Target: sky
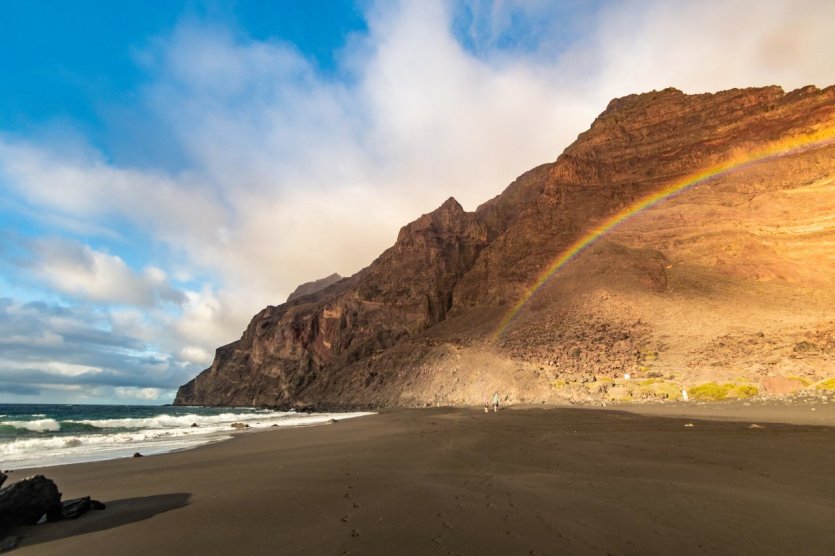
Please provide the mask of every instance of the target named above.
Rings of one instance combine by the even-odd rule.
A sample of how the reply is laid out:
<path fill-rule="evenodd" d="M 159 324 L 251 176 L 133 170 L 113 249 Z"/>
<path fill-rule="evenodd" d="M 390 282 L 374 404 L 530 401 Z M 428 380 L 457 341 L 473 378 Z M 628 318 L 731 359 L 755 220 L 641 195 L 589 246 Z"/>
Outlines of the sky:
<path fill-rule="evenodd" d="M 297 285 L 332 274 L 352 275 L 393 244 L 399 228 L 454 196 L 468 211 L 500 193 L 518 174 L 557 157 L 613 98 L 673 86 L 688 93 L 777 84 L 788 90 L 811 84 L 821 87 L 835 84 L 835 3 L 830 0 L 611 0 L 221 1 L 0 0 L 0 403 L 171 403 L 177 388 L 210 364 L 215 348 L 238 339 L 252 316 L 265 306 L 281 304 Z"/>

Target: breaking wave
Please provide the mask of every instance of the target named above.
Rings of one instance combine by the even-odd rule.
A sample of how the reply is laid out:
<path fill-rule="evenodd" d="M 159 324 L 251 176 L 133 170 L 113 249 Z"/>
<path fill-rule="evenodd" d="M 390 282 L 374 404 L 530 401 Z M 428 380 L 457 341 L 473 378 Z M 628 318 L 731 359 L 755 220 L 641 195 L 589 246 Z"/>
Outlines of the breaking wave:
<path fill-rule="evenodd" d="M 62 429 L 59 422 L 53 419 L 45 418 L 47 419 L 42 419 L 27 421 L 0 421 L 0 425 L 13 428 L 26 430 L 34 432 L 56 432 Z"/>
<path fill-rule="evenodd" d="M 48 466 L 127 457 L 136 452 L 148 455 L 190 448 L 230 438 L 235 432 L 231 423 L 244 423 L 251 429 L 303 426 L 326 423 L 334 418 L 343 419 L 365 415 L 370 413 L 326 414 L 298 414 L 294 412 L 259 411 L 244 413 L 224 413 L 212 415 L 191 414 L 173 415 L 165 413 L 150 417 L 136 418 L 64 420 L 44 419 L 28 421 L 0 421 L 0 431 L 8 440 L 0 441 L 0 459 L 4 466 L 19 468 Z M 19 432 L 9 436 L 6 427 Z"/>

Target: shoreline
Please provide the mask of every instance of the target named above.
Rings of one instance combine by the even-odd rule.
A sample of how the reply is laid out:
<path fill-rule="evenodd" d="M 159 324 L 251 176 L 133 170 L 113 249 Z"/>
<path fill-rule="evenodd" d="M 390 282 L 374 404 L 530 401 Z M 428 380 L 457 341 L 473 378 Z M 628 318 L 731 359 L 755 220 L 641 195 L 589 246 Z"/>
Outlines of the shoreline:
<path fill-rule="evenodd" d="M 631 403 L 599 405 L 591 404 L 516 404 L 503 407 L 502 411 L 537 410 L 564 410 L 613 411 L 666 418 L 737 422 L 763 423 L 835 427 L 835 403 L 829 403 L 817 397 L 806 403 L 790 402 L 772 399 L 748 400 L 732 400 L 716 402 L 703 402 L 691 401 Z M 211 445 L 230 441 L 239 436 L 291 428 L 314 428 L 340 421 L 340 413 L 330 413 L 326 421 L 287 426 L 249 427 L 243 429 L 219 430 L 208 433 L 198 441 L 165 449 L 155 446 L 147 446 L 151 449 L 145 452 L 125 447 L 119 455 L 80 461 L 71 461 L 38 466 L 18 467 L 5 464 L 3 470 L 23 474 L 31 470 L 45 470 L 72 465 L 84 465 L 132 458 L 131 452 L 138 452 L 143 457 L 154 457 L 174 453 L 195 450 Z M 408 411 L 423 411 L 433 409 L 449 409 L 482 411 L 482 406 L 445 406 L 409 408 L 399 407 L 377 409 L 359 417 Z M 346 412 L 350 419 L 357 418 L 357 414 Z"/>
<path fill-rule="evenodd" d="M 77 520 L 22 528 L 23 540 L 13 553 L 42 555 L 75 553 L 170 554 L 202 552 L 208 554 L 487 554 L 620 553 L 667 554 L 755 552 L 825 554 L 832 548 L 835 513 L 835 427 L 768 423 L 752 430 L 747 422 L 702 420 L 694 417 L 660 417 L 607 408 L 516 408 L 485 414 L 481 408 L 398 409 L 324 426 L 262 431 L 238 435 L 227 441 L 161 455 L 16 471 L 10 481 L 41 471 L 56 482 L 65 499 L 89 495 L 107 504 L 107 510 L 88 513 Z"/>
<path fill-rule="evenodd" d="M 119 413 L 117 418 L 93 418 L 62 415 L 64 408 L 93 407 L 54 405 L 57 409 L 52 415 L 38 414 L 42 419 L 32 421 L 25 412 L 13 416 L 11 421 L 3 423 L 20 430 L 37 431 L 20 436 L 7 436 L 0 439 L 0 465 L 4 469 L 24 469 L 32 467 L 51 467 L 133 457 L 136 453 L 147 456 L 192 449 L 203 445 L 226 441 L 242 431 L 252 431 L 262 429 L 314 426 L 336 419 L 348 419 L 369 414 L 356 412 L 326 413 L 265 412 L 257 408 L 208 408 L 192 408 L 194 412 L 181 412 L 172 414 L 160 406 L 155 413 L 140 415 Z M 36 425 L 39 429 L 28 428 L 29 423 Z M 72 429 L 84 424 L 86 429 Z M 127 406 L 112 406 L 121 409 Z"/>

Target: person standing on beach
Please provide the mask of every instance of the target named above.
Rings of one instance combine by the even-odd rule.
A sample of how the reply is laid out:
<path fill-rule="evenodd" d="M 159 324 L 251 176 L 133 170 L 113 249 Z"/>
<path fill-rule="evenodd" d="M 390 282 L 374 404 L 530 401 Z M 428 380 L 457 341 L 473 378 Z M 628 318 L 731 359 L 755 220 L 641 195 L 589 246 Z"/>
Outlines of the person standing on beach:
<path fill-rule="evenodd" d="M 487 413 L 489 412 L 489 407 L 488 396 L 485 392 L 483 396 L 484 412 Z"/>
<path fill-rule="evenodd" d="M 498 392 L 495 392 L 493 398 L 493 406 L 494 412 L 498 412 L 499 402 L 499 396 Z"/>

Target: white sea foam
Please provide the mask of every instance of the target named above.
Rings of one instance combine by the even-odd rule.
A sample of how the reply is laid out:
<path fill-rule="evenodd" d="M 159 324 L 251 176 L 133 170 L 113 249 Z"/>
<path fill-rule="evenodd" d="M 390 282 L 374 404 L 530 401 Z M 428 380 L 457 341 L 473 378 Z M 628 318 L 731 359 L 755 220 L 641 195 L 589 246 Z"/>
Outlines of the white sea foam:
<path fill-rule="evenodd" d="M 269 420 L 280 420 L 296 414 L 284 412 L 272 412 L 267 414 L 263 413 L 226 413 L 215 415 L 201 415 L 195 414 L 175 415 L 163 414 L 146 418 L 101 419 L 66 421 L 75 423 L 91 425 L 100 428 L 152 429 L 158 429 L 186 427 L 196 424 L 201 427 L 224 424 L 230 424 L 234 422 L 247 422 Z"/>
<path fill-rule="evenodd" d="M 49 466 L 127 457 L 136 452 L 149 455 L 190 448 L 230 438 L 234 431 L 230 424 L 234 422 L 244 422 L 252 429 L 279 427 L 305 426 L 325 423 L 333 419 L 344 419 L 362 416 L 370 413 L 322 414 L 300 414 L 289 412 L 261 412 L 241 414 L 234 413 L 206 416 L 191 414 L 179 416 L 164 415 L 142 419 L 119 419 L 74 421 L 102 428 L 134 428 L 122 432 L 23 438 L 0 443 L 0 461 L 4 467 L 20 468 Z M 3 423 L 35 423 L 19 421 Z M 199 427 L 192 427 L 191 423 L 197 423 Z"/>
<path fill-rule="evenodd" d="M 60 430 L 60 424 L 56 420 L 47 418 L 48 419 L 42 419 L 30 421 L 0 421 L 0 425 L 4 425 L 36 432 L 56 432 Z"/>

